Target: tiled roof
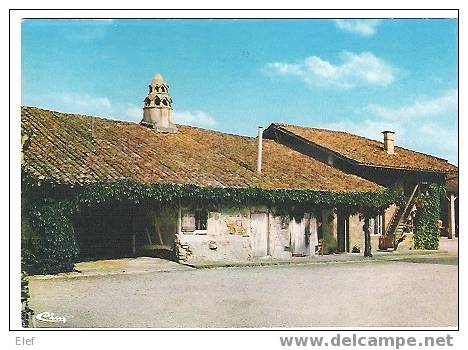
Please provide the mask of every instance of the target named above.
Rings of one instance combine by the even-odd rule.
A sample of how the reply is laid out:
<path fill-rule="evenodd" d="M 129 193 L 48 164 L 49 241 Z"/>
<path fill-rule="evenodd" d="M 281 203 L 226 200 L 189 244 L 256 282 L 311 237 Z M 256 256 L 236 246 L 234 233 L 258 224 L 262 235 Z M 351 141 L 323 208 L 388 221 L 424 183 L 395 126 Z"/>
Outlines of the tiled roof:
<path fill-rule="evenodd" d="M 438 172 L 449 172 L 456 171 L 457 167 L 447 162 L 447 160 L 399 147 L 395 147 L 395 155 L 390 155 L 385 151 L 383 143 L 370 139 L 345 132 L 283 124 L 271 124 L 275 127 L 295 135 L 307 141 L 315 144 L 332 151 L 346 158 L 364 165 L 391 168 L 399 168 L 411 170 Z"/>
<path fill-rule="evenodd" d="M 112 120 L 88 116 L 62 113 L 31 107 L 22 107 L 22 127 L 26 132 L 34 134 L 31 144 L 24 152 L 24 170 L 37 178 L 46 179 L 55 183 L 80 185 L 100 181 L 112 181 L 128 179 L 144 183 L 194 184 L 200 186 L 229 187 L 258 187 L 268 189 L 302 189 L 339 192 L 370 191 L 383 189 L 378 185 L 353 175 L 349 175 L 286 147 L 271 140 L 264 140 L 263 171 L 261 175 L 256 172 L 257 142 L 255 138 L 238 136 L 186 126 L 179 125 L 177 134 L 159 133 L 136 123 Z"/>

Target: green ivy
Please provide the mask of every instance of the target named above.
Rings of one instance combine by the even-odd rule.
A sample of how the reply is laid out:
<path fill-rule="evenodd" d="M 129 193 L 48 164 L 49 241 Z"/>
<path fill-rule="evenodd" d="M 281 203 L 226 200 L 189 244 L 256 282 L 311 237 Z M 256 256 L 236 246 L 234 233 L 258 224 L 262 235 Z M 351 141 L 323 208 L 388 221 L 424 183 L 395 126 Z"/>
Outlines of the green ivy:
<path fill-rule="evenodd" d="M 63 201 L 41 205 L 35 205 L 31 207 L 27 216 L 32 226 L 40 238 L 28 252 L 24 254 L 24 268 L 27 272 L 35 274 L 50 274 L 67 271 L 72 271 L 79 253 L 78 247 L 73 230 L 72 219 L 75 209 L 74 205 L 69 201 Z"/>
<path fill-rule="evenodd" d="M 426 191 L 419 195 L 417 202 L 416 200 L 417 210 L 415 219 L 416 223 L 416 230 L 413 238 L 416 249 L 438 250 L 439 236 L 438 221 L 440 217 L 441 211 L 440 205 L 442 192 L 442 186 L 432 183 Z"/>
<path fill-rule="evenodd" d="M 29 282 L 27 278 L 27 274 L 26 274 L 22 272 L 21 275 L 21 311 L 22 327 L 26 328 L 30 326 L 30 321 L 34 313 L 34 312 L 29 306 L 29 300 L 30 296 L 29 291 Z"/>
<path fill-rule="evenodd" d="M 342 207 L 353 213 L 362 212 L 371 213 L 380 212 L 393 203 L 404 203 L 404 196 L 400 191 L 393 189 L 384 189 L 380 191 L 370 192 L 337 193 L 333 192 L 305 190 L 246 188 L 231 188 L 201 187 L 192 185 L 155 184 L 147 185 L 131 181 L 124 180 L 110 183 L 97 183 L 83 187 L 78 193 L 76 198 L 79 205 L 91 206 L 106 203 L 110 201 L 129 201 L 135 204 L 145 201 L 155 201 L 163 203 L 178 202 L 195 202 L 201 204 L 211 204 L 209 203 L 236 205 L 267 205 L 271 207 L 292 206 L 301 206 L 309 207 L 313 206 Z"/>

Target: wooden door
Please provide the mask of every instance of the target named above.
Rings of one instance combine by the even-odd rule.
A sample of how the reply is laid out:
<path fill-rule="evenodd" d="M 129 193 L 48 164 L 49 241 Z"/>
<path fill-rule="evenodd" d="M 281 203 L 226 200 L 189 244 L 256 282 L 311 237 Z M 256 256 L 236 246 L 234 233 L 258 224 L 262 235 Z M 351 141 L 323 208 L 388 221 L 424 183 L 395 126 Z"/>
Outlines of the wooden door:
<path fill-rule="evenodd" d="M 253 257 L 262 257 L 268 255 L 268 213 L 251 213 L 251 226 Z"/>
<path fill-rule="evenodd" d="M 292 252 L 293 256 L 304 256 L 308 255 L 309 249 L 309 241 L 306 237 L 307 232 L 306 231 L 306 219 L 298 219 L 293 217 L 290 223 L 291 234 L 292 244 Z"/>

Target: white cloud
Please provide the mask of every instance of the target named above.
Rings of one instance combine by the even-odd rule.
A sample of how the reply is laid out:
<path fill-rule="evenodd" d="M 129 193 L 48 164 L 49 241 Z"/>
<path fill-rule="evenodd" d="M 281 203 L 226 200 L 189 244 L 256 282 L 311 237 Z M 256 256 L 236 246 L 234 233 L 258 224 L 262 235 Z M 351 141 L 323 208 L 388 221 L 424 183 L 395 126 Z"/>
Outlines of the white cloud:
<path fill-rule="evenodd" d="M 103 109 L 107 109 L 111 108 L 111 104 L 110 100 L 106 97 L 95 97 L 85 94 L 60 93 L 54 95 L 61 103 L 69 105 L 87 109 L 92 108 Z"/>
<path fill-rule="evenodd" d="M 387 130 L 391 130 L 395 132 L 397 136 L 397 139 L 406 139 L 406 131 L 405 127 L 401 124 L 397 123 L 393 123 L 389 121 L 382 121 L 366 119 L 367 120 L 343 120 L 336 122 L 323 123 L 318 125 L 319 128 L 342 131 L 380 141 L 383 140 L 382 131 Z"/>
<path fill-rule="evenodd" d="M 210 115 L 202 111 L 173 111 L 174 120 L 176 123 L 190 125 L 192 126 L 211 127 L 217 124 L 216 119 Z"/>
<path fill-rule="evenodd" d="M 41 95 L 34 95 L 24 102 L 29 105 L 35 105 L 40 107 L 63 112 L 99 116 L 124 120 L 139 121 L 142 117 L 142 108 L 132 104 L 115 103 L 105 96 L 92 96 L 88 94 L 69 92 L 52 92 Z"/>
<path fill-rule="evenodd" d="M 354 53 L 345 51 L 340 54 L 341 64 L 334 64 L 317 56 L 310 56 L 297 63 L 276 62 L 267 64 L 264 70 L 268 73 L 285 76 L 295 76 L 307 83 L 323 86 L 334 86 L 342 88 L 351 88 L 360 85 L 367 85 L 386 86 L 392 83 L 395 79 L 396 68 L 370 52 Z"/>
<path fill-rule="evenodd" d="M 22 103 L 28 105 L 33 105 L 63 112 L 82 114 L 89 114 L 103 116 L 110 115 L 114 108 L 113 104 L 107 97 L 99 96 L 92 96 L 88 94 L 84 94 L 71 92 L 50 92 L 39 95 L 28 96 Z"/>
<path fill-rule="evenodd" d="M 123 108 L 121 114 L 126 117 L 130 120 L 135 121 L 140 121 L 142 117 L 143 113 L 142 108 L 135 105 L 130 104 Z"/>
<path fill-rule="evenodd" d="M 338 28 L 364 37 L 369 37 L 374 35 L 376 31 L 377 26 L 381 24 L 381 20 L 375 19 L 340 19 L 335 21 L 335 23 Z"/>
<path fill-rule="evenodd" d="M 458 132 L 457 125 L 447 125 L 443 127 L 437 123 L 430 122 L 420 125 L 419 131 L 422 137 L 419 141 L 424 141 L 434 142 L 438 144 L 438 148 L 444 152 L 457 152 L 458 144 Z"/>
<path fill-rule="evenodd" d="M 425 98 L 419 99 L 410 104 L 394 108 L 373 104 L 368 105 L 366 109 L 379 116 L 390 119 L 402 119 L 415 118 L 438 115 L 449 111 L 453 111 L 457 110 L 458 100 L 458 89 L 451 89 L 439 97 L 433 98 Z"/>
<path fill-rule="evenodd" d="M 67 92 L 53 92 L 42 95 L 36 95 L 29 98 L 26 104 L 33 105 L 63 112 L 92 115 L 123 120 L 139 122 L 143 115 L 142 106 L 126 103 L 114 103 L 109 98 L 100 96 L 93 96 L 86 94 Z M 173 111 L 174 122 L 182 124 L 205 127 L 214 127 L 217 123 L 216 118 L 202 111 Z"/>
<path fill-rule="evenodd" d="M 395 131 L 395 141 L 396 145 L 447 159 L 453 164 L 457 164 L 458 150 L 457 103 L 458 93 L 457 89 L 452 89 L 434 98 L 417 99 L 414 103 L 399 107 L 392 108 L 375 105 L 370 105 L 364 108 L 367 115 L 372 111 L 372 115 L 365 119 L 345 119 L 335 122 L 323 123 L 317 127 L 348 132 L 381 141 L 383 139 L 381 131 L 386 130 Z"/>

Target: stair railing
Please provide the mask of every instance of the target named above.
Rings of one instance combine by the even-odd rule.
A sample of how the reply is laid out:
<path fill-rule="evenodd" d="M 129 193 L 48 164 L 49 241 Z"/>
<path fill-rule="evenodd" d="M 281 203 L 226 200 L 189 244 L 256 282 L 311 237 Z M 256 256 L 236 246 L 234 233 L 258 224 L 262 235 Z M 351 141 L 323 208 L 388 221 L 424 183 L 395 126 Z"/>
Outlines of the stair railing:
<path fill-rule="evenodd" d="M 412 206 L 414 204 L 415 196 L 416 193 L 419 187 L 419 184 L 416 184 L 411 194 L 406 203 L 405 207 L 401 211 L 402 207 L 399 208 L 395 211 L 385 232 L 385 235 L 393 235 L 404 217 L 407 217 L 408 211 Z"/>

